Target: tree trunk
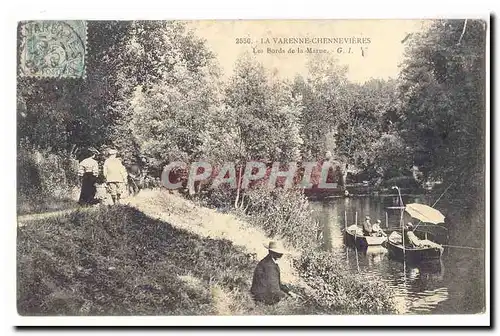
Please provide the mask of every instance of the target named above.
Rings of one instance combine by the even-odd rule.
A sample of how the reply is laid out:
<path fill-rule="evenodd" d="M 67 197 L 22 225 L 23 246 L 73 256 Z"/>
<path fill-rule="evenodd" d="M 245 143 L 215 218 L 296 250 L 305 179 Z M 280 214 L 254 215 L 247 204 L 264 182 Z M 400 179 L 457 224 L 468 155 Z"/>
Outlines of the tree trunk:
<path fill-rule="evenodd" d="M 238 203 L 240 195 L 241 182 L 242 174 L 242 166 L 240 165 L 239 169 L 239 173 L 237 185 L 237 192 L 235 201 L 234 206 L 236 210 L 238 207 Z"/>
<path fill-rule="evenodd" d="M 341 190 L 343 191 L 346 190 L 347 180 L 348 164 L 345 164 L 345 167 L 343 171 L 342 172 L 342 177 L 343 181 Z"/>

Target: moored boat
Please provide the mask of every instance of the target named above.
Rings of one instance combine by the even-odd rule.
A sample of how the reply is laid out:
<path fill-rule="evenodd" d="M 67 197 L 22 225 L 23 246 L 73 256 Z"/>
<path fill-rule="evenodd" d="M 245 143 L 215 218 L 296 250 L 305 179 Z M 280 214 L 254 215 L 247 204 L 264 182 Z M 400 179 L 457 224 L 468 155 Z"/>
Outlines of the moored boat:
<path fill-rule="evenodd" d="M 441 245 L 429 241 L 430 246 L 424 246 L 420 247 L 405 245 L 407 246 L 403 246 L 400 233 L 393 232 L 386 241 L 384 245 L 387 249 L 389 253 L 389 257 L 397 260 L 401 261 L 405 260 L 414 263 L 419 263 L 425 261 L 440 259 L 444 249 Z"/>
<path fill-rule="evenodd" d="M 369 246 L 380 246 L 388 239 L 384 236 L 367 236 L 363 235 L 363 231 L 356 224 L 349 226 L 345 231 L 345 236 L 347 245 L 355 246 L 361 248 L 366 248 Z"/>
<path fill-rule="evenodd" d="M 414 229 L 413 224 L 409 222 L 407 225 L 403 225 L 403 210 L 413 218 L 419 220 L 419 223 L 427 223 L 436 225 L 444 223 L 445 216 L 438 210 L 428 205 L 415 203 L 405 205 L 401 210 L 401 235 L 397 232 L 392 232 L 384 244 L 389 253 L 389 257 L 401 261 L 407 261 L 413 263 L 418 263 L 431 260 L 440 259 L 444 249 L 441 245 L 427 239 L 421 240 L 413 233 Z M 393 185 L 392 189 L 398 190 L 399 204 L 404 205 L 399 187 Z M 405 240 L 403 242 L 403 236 L 407 236 Z M 402 245 L 408 240 L 408 244 Z M 411 237 L 408 235 L 412 233 Z M 436 201 L 434 205 L 438 202 Z"/>

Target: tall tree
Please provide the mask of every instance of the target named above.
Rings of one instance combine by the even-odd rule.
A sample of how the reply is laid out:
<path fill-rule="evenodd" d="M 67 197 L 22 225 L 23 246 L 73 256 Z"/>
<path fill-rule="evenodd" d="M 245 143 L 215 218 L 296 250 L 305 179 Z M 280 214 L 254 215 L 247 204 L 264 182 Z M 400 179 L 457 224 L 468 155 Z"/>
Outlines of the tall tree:
<path fill-rule="evenodd" d="M 18 137 L 36 146 L 56 151 L 70 151 L 76 147 L 101 144 L 107 142 L 116 117 L 111 108 L 116 99 L 119 86 L 117 82 L 116 73 L 123 65 L 123 49 L 128 38 L 130 23 L 114 21 L 90 21 L 86 24 L 88 28 L 86 67 L 86 77 L 78 79 L 57 78 L 51 79 L 43 79 L 18 77 Z M 23 22 L 19 24 L 19 42 L 21 39 L 21 29 Z"/>
<path fill-rule="evenodd" d="M 444 180 L 447 185 L 454 184 L 450 191 L 454 191 L 462 195 L 469 195 L 471 200 L 476 200 L 484 193 L 484 168 L 485 150 L 484 145 L 485 123 L 485 49 L 486 27 L 482 20 L 438 20 L 426 31 L 411 38 L 406 53 L 407 57 L 401 75 L 401 99 L 404 106 L 400 125 L 402 130 L 401 134 L 414 153 L 414 161 L 421 169 L 426 177 Z"/>
<path fill-rule="evenodd" d="M 301 98 L 303 106 L 303 112 L 301 115 L 301 135 L 304 141 L 302 148 L 304 155 L 309 159 L 315 159 L 322 158 L 325 152 L 333 150 L 327 144 L 328 137 L 333 135 L 336 131 L 341 115 L 346 113 L 344 101 L 348 93 L 346 90 L 348 83 L 347 76 L 347 67 L 339 66 L 336 60 L 330 57 L 321 55 L 317 55 L 309 60 L 308 65 L 308 73 L 306 77 L 296 76 L 294 83 L 294 95 Z"/>
<path fill-rule="evenodd" d="M 302 108 L 299 99 L 294 98 L 292 94 L 292 84 L 269 76 L 265 71 L 263 66 L 255 61 L 250 55 L 245 55 L 237 61 L 233 75 L 230 79 L 226 91 L 225 103 L 231 110 L 236 119 L 236 124 L 239 134 L 240 146 L 240 159 L 244 160 L 253 159 L 261 160 L 284 161 L 298 160 L 300 156 L 300 146 L 302 142 L 299 125 Z"/>

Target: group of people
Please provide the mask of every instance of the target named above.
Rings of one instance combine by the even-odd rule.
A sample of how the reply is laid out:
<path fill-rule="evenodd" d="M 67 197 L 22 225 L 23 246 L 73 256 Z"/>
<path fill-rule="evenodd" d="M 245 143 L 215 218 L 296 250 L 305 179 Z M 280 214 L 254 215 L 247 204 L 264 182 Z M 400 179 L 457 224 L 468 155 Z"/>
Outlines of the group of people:
<path fill-rule="evenodd" d="M 403 235 L 406 246 L 421 247 L 440 247 L 440 245 L 431 241 L 426 239 L 422 239 L 418 238 L 414 232 L 415 228 L 411 222 L 408 222 L 403 228 Z M 370 216 L 366 216 L 363 225 L 363 235 L 368 236 L 379 236 L 377 237 L 385 236 L 386 238 L 387 234 L 381 229 L 381 221 L 377 220 L 375 224 L 371 224 L 370 220 Z"/>
<path fill-rule="evenodd" d="M 381 225 L 381 220 L 378 219 L 375 224 L 371 224 L 371 220 L 370 216 L 366 216 L 364 221 L 363 224 L 363 234 L 366 236 L 387 236 L 387 234 L 382 230 Z"/>
<path fill-rule="evenodd" d="M 132 165 L 130 173 L 128 173 L 120 158 L 117 157 L 118 151 L 115 149 L 108 149 L 107 156 L 102 166 L 102 176 L 106 185 L 106 190 L 110 195 L 114 205 L 119 201 L 126 192 L 126 186 L 132 187 L 131 194 L 135 194 L 139 192 L 140 168 L 136 165 Z M 99 164 L 97 160 L 99 153 L 95 148 L 89 148 L 86 154 L 86 158 L 79 163 L 78 174 L 80 178 L 81 186 L 81 190 L 79 200 L 79 205 L 92 205 L 99 202 L 96 200 L 97 184 L 100 173 Z"/>

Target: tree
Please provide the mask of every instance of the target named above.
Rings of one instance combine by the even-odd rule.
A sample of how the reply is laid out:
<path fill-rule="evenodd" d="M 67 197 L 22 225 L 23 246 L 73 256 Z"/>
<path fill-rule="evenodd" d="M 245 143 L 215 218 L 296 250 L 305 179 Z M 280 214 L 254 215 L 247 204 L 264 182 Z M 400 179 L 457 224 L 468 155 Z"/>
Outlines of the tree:
<path fill-rule="evenodd" d="M 401 75 L 400 91 L 403 107 L 400 124 L 401 134 L 414 154 L 413 160 L 427 178 L 442 180 L 459 188 L 454 190 L 462 196 L 469 195 L 468 199 L 477 201 L 477 197 L 482 197 L 484 186 L 485 78 L 485 22 L 478 20 L 468 20 L 464 31 L 465 20 L 437 20 L 428 30 L 411 38 L 406 53 L 407 57 Z"/>
<path fill-rule="evenodd" d="M 298 160 L 300 156 L 300 146 L 302 142 L 299 125 L 302 108 L 299 99 L 292 97 L 292 84 L 275 78 L 270 78 L 266 73 L 263 66 L 250 57 L 246 55 L 237 61 L 233 75 L 230 79 L 226 91 L 225 103 L 232 112 L 236 119 L 236 124 L 239 134 L 240 160 L 289 161 Z"/>
<path fill-rule="evenodd" d="M 308 160 L 322 158 L 325 152 L 333 150 L 326 145 L 328 137 L 334 134 L 337 128 L 339 121 L 339 117 L 346 112 L 344 101 L 347 94 L 347 67 L 343 67 L 338 65 L 336 60 L 327 56 L 317 55 L 309 60 L 308 67 L 308 74 L 306 78 L 299 76 L 295 77 L 293 88 L 293 95 L 302 100 L 303 110 L 300 121 L 301 127 L 301 136 L 303 139 L 302 151 Z"/>
<path fill-rule="evenodd" d="M 38 147 L 55 151 L 63 151 L 71 153 L 74 148 L 92 145 L 96 147 L 109 141 L 109 136 L 117 118 L 111 107 L 116 100 L 119 87 L 115 71 L 123 66 L 123 49 L 128 38 L 130 23 L 123 21 L 90 21 L 86 24 L 88 28 L 87 40 L 86 77 L 78 79 L 57 78 L 43 79 L 18 77 L 18 103 L 21 107 L 18 111 L 18 137 Z M 22 23 L 19 24 L 19 42 L 21 39 L 20 32 Z"/>
<path fill-rule="evenodd" d="M 186 162 L 204 157 L 213 136 L 222 130 L 213 130 L 220 125 L 219 113 L 225 114 L 221 102 L 220 90 L 221 84 L 219 71 L 214 61 L 213 55 L 206 49 L 205 45 L 181 24 L 177 22 L 167 23 L 136 23 L 132 37 L 131 53 L 138 59 L 127 71 L 134 75 L 135 86 L 126 103 L 130 110 L 124 119 L 129 122 L 122 124 L 125 129 L 122 136 L 133 138 L 138 144 L 140 152 L 151 159 L 154 165 L 160 166 L 171 161 L 182 161 Z"/>
<path fill-rule="evenodd" d="M 225 104 L 230 110 L 235 119 L 235 125 L 237 130 L 238 148 L 238 166 L 237 176 L 241 176 L 244 163 L 249 160 L 259 160 L 267 162 L 274 161 L 288 162 L 297 161 L 301 158 L 300 148 L 302 141 L 300 133 L 300 120 L 302 109 L 299 99 L 293 96 L 291 83 L 270 76 L 265 72 L 264 67 L 247 54 L 237 60 L 233 75 L 230 79 L 226 89 Z M 240 181 L 238 181 L 235 204 L 237 208 L 240 197 Z"/>

